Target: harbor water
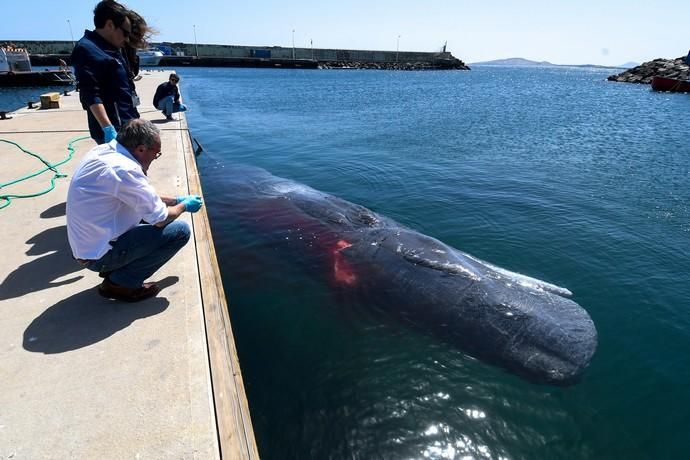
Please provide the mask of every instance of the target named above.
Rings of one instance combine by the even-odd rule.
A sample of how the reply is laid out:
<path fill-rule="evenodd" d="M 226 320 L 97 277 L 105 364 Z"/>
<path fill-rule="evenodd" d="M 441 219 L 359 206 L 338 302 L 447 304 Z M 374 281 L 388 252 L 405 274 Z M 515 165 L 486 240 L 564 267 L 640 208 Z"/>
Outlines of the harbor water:
<path fill-rule="evenodd" d="M 477 67 L 469 72 L 310 71 L 247 69 L 180 69 L 192 133 L 206 149 L 198 160 L 227 293 L 259 449 L 263 458 L 680 458 L 686 453 L 690 436 L 690 255 L 690 116 L 690 96 L 654 93 L 648 86 L 605 82 L 612 69 Z M 237 163 L 250 164 L 364 206 L 491 263 L 568 288 L 593 319 L 599 334 L 599 347 L 581 383 L 560 389 L 528 383 L 361 305 L 345 305 L 299 262 L 262 243 L 261 237 L 226 217 L 234 201 L 222 188 Z"/>
<path fill-rule="evenodd" d="M 262 458 L 504 458 L 509 459 L 684 458 L 690 438 L 690 160 L 690 95 L 653 93 L 648 86 L 606 82 L 615 69 L 478 67 L 471 71 L 407 72 L 380 71 L 180 68 L 181 88 L 192 134 L 205 148 L 198 161 L 258 446 Z M 345 303 L 309 270 L 308 263 L 267 245 L 261 234 L 230 219 L 233 198 L 224 186 L 238 164 L 250 164 L 366 207 L 490 263 L 567 288 L 592 317 L 599 334 L 599 347 L 581 382 L 565 388 L 533 384 L 393 319 L 369 305 Z"/>

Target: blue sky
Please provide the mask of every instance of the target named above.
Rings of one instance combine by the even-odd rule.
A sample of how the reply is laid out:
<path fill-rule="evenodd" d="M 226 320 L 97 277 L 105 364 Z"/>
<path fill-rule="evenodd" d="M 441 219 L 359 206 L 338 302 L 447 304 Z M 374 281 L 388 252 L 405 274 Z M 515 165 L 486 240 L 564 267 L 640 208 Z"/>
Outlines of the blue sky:
<path fill-rule="evenodd" d="M 452 54 L 468 62 L 517 57 L 563 64 L 585 64 L 618 65 L 629 61 L 642 62 L 661 57 L 673 58 L 685 55 L 690 47 L 690 1 L 668 0 L 664 2 L 608 0 L 553 1 L 539 0 L 487 0 L 483 1 L 447 0 L 350 1 L 308 0 L 250 2 L 246 1 L 196 0 L 180 2 L 165 0 L 131 0 L 122 2 L 136 10 L 160 31 L 157 40 L 194 42 L 194 29 L 199 43 L 291 46 L 294 33 L 295 46 L 309 47 L 311 39 L 315 48 L 339 48 L 395 50 L 399 43 L 400 50 L 431 51 L 440 49 L 446 40 Z M 15 1 L 3 0 L 3 18 L 0 30 L 0 40 L 19 39 L 70 39 L 70 24 L 75 40 L 82 36 L 84 28 L 92 28 L 92 11 L 97 1 L 57 0 L 33 0 Z"/>

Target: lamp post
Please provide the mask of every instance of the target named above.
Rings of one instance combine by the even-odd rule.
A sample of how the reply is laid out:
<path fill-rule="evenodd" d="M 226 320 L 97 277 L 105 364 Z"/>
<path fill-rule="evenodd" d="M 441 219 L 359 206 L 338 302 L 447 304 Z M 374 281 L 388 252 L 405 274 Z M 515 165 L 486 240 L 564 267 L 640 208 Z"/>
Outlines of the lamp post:
<path fill-rule="evenodd" d="M 397 37 L 396 54 L 396 63 L 398 62 L 399 56 L 399 43 L 401 35 L 398 35 Z"/>
<path fill-rule="evenodd" d="M 71 23 L 70 19 L 67 19 L 68 27 L 69 27 L 70 35 L 72 43 L 73 47 L 74 45 L 74 41 L 73 34 L 72 30 Z"/>
<path fill-rule="evenodd" d="M 294 35 L 295 31 L 293 28 L 292 33 L 292 59 L 295 60 L 295 50 Z"/>
<path fill-rule="evenodd" d="M 196 27 L 197 26 L 193 25 L 194 36 L 195 52 L 197 58 L 199 57 L 198 50 L 197 40 L 196 31 Z"/>
<path fill-rule="evenodd" d="M 314 54 L 313 43 L 313 39 L 310 39 L 311 54 L 312 62 L 314 59 Z"/>

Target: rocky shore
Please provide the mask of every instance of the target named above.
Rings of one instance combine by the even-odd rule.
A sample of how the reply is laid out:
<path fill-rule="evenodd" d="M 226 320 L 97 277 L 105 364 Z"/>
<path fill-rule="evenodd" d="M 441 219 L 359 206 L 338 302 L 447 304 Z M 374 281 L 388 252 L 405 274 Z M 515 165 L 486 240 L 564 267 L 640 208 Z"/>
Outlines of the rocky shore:
<path fill-rule="evenodd" d="M 685 61 L 685 56 L 674 59 L 657 59 L 644 63 L 639 66 L 629 69 L 619 74 L 609 76 L 607 79 L 610 81 L 634 83 L 650 84 L 654 76 L 659 76 L 681 80 L 688 80 L 690 77 L 690 68 Z"/>
<path fill-rule="evenodd" d="M 440 59 L 432 61 L 418 62 L 367 62 L 345 61 L 325 61 L 319 62 L 319 69 L 359 69 L 382 70 L 403 70 L 407 71 L 424 70 L 471 70 L 462 60 L 455 58 L 450 59 Z"/>

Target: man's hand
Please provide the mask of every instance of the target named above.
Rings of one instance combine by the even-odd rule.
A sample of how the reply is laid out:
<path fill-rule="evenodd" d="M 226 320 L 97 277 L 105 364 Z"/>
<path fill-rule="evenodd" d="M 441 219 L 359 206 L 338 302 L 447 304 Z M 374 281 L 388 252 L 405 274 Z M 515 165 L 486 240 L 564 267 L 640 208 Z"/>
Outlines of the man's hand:
<path fill-rule="evenodd" d="M 115 129 L 112 125 L 108 125 L 104 127 L 103 126 L 104 139 L 105 143 L 108 143 L 113 140 L 116 139 L 117 135 L 117 131 Z"/>
<path fill-rule="evenodd" d="M 194 195 L 183 196 L 177 197 L 179 203 L 183 203 L 185 211 L 192 213 L 196 212 L 203 206 L 203 202 L 200 196 Z"/>
<path fill-rule="evenodd" d="M 192 213 L 197 212 L 203 205 L 203 201 L 199 195 L 185 195 L 183 196 L 178 196 L 174 198 L 170 197 L 160 197 L 167 206 L 168 214 L 165 220 L 162 221 L 155 224 L 155 226 L 162 228 L 179 217 L 185 211 Z"/>

